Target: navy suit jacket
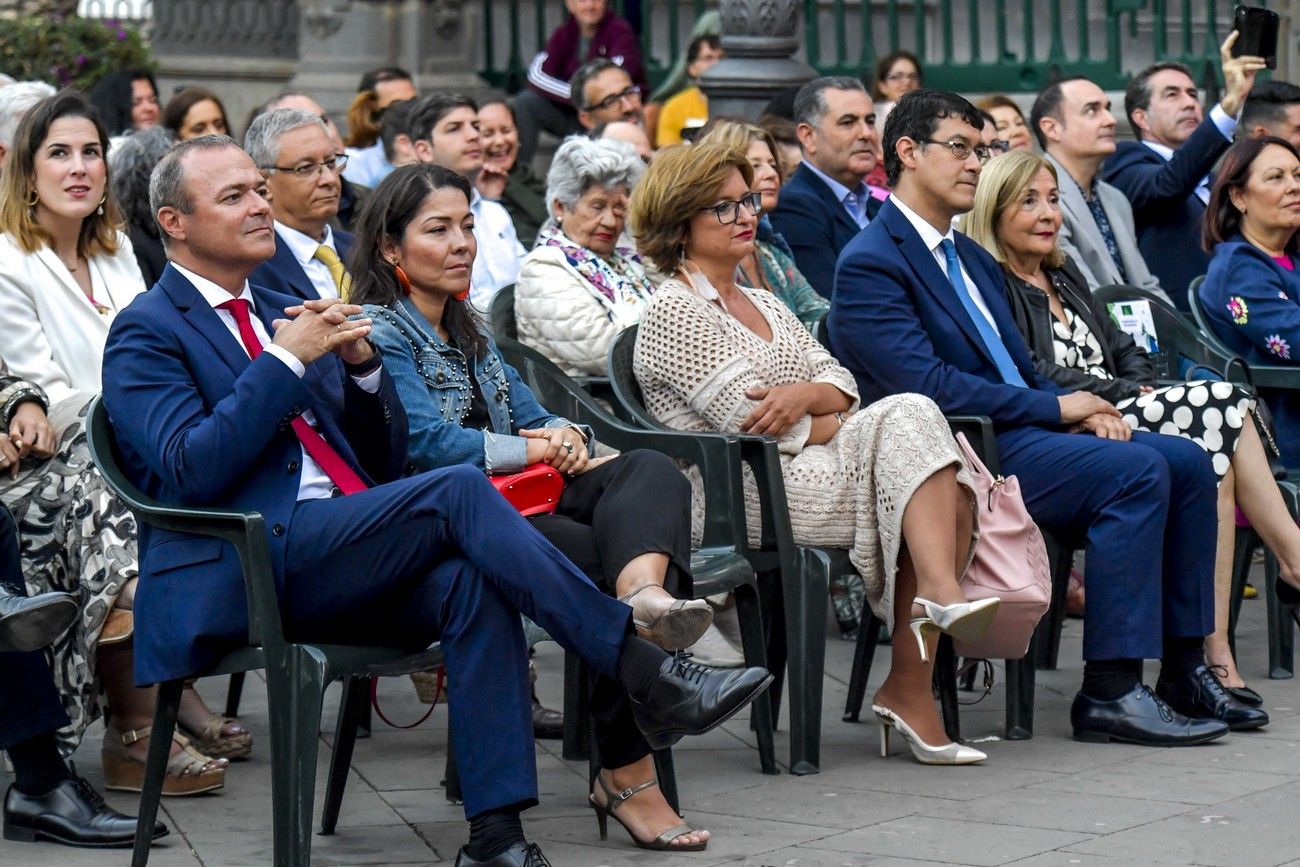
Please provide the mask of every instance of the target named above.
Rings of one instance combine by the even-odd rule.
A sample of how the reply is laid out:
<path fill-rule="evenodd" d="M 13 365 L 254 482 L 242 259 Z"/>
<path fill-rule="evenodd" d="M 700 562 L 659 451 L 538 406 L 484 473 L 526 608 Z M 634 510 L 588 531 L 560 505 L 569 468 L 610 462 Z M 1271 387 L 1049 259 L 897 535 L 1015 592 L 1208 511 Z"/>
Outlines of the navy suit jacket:
<path fill-rule="evenodd" d="M 274 255 L 255 269 L 249 276 L 250 283 L 267 288 L 279 293 L 294 296 L 301 300 L 314 300 L 320 297 L 312 282 L 276 229 L 276 249 Z M 332 229 L 335 249 L 346 264 L 354 238 L 350 233 L 336 229 Z"/>
<path fill-rule="evenodd" d="M 1207 208 L 1194 193 L 1201 180 L 1208 175 L 1231 144 L 1208 116 L 1168 161 L 1141 142 L 1121 142 L 1103 167 L 1103 179 L 1123 192 L 1132 205 L 1139 250 L 1161 286 L 1180 308 L 1186 308 L 1187 289 L 1193 279 L 1206 273 L 1211 258 L 1202 246 L 1202 229 Z"/>
<path fill-rule="evenodd" d="M 124 472 L 144 493 L 170 505 L 256 511 L 264 516 L 278 590 L 284 587 L 286 534 L 296 506 L 303 450 L 290 425 L 293 418 L 311 409 L 321 435 L 371 484 L 400 478 L 406 452 L 407 420 L 389 374 L 383 371 L 379 391 L 371 395 L 356 385 L 337 356 L 330 353 L 308 366 L 302 379 L 270 352 L 251 360 L 208 303 L 181 273 L 169 265 L 151 290 L 139 296 L 117 316 L 109 332 L 103 363 L 104 399 L 116 434 Z M 195 674 L 247 639 L 247 605 L 241 567 L 233 547 L 221 540 L 157 529 L 142 524 L 139 529 L 140 583 L 134 607 L 136 680 L 140 685 Z M 256 311 L 267 327 L 300 299 L 253 287 Z"/>
<path fill-rule="evenodd" d="M 1037 373 L 1004 294 L 1002 269 L 986 251 L 958 232 L 954 240 L 963 265 L 980 290 L 1007 349 L 1029 389 L 1005 384 L 975 325 L 937 261 L 903 213 L 888 199 L 877 216 L 840 254 L 828 324 L 833 354 L 856 378 L 863 403 L 900 393 L 918 393 L 932 398 L 946 415 L 988 415 L 999 428 L 1033 425 L 1056 427 L 1061 422 L 1057 396 L 1068 392 Z"/>
<path fill-rule="evenodd" d="M 861 230 L 823 180 L 810 171 L 801 163 L 782 187 L 777 206 L 770 215 L 773 227 L 784 237 L 792 252 L 797 268 L 820 295 L 830 299 L 834 282 L 836 259 L 840 252 Z M 881 207 L 881 202 L 868 196 L 866 211 L 869 218 L 875 218 Z"/>

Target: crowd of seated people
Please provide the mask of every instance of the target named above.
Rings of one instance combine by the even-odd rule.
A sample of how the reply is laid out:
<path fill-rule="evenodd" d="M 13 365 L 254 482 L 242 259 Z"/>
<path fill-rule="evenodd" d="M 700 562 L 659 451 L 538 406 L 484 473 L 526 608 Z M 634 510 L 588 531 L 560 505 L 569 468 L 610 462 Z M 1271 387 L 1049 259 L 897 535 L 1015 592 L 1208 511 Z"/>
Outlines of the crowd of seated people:
<path fill-rule="evenodd" d="M 566 0 L 567 18 L 531 65 L 527 89 L 508 100 L 419 92 L 410 74 L 390 67 L 364 75 L 343 132 L 312 94 L 286 91 L 254 110 L 237 142 L 218 93 L 184 87 L 161 107 L 152 75 L 131 69 L 105 77 L 90 98 L 25 82 L 0 88 L 0 423 L 0 739 L 17 771 L 3 808 L 6 834 L 78 845 L 127 845 L 136 828 L 62 762 L 101 715 L 106 787 L 140 791 L 158 681 L 194 677 L 246 636 L 245 606 L 208 604 L 244 594 L 233 551 L 137 524 L 91 463 L 84 431 L 87 402 L 102 391 L 131 482 L 163 502 L 259 510 L 265 517 L 287 634 L 294 640 L 443 644 L 470 833 L 458 864 L 544 865 L 519 818 L 538 798 L 532 740 L 540 725 L 519 614 L 534 620 L 595 672 L 591 702 L 601 766 L 588 795 L 602 835 L 613 816 L 641 848 L 697 852 L 711 836 L 681 819 L 657 787 L 651 751 L 719 725 L 767 687 L 769 673 L 728 659 L 729 670 L 676 654 L 713 632 L 716 602 L 689 598 L 701 475 L 652 451 L 608 452 L 585 426 L 545 408 L 500 352 L 490 314 L 496 292 L 513 286 L 518 336 L 573 377 L 601 376 L 617 335 L 639 325 L 632 366 L 650 413 L 668 428 L 775 438 L 796 543 L 847 549 L 865 603 L 894 635 L 889 673 L 872 699 L 885 755 L 893 731 L 923 764 L 983 763 L 986 753 L 949 739 L 930 691 L 938 633 L 971 639 L 990 627 L 997 601 L 968 601 L 959 582 L 981 543 L 972 477 L 944 415 L 991 417 L 1003 471 L 1018 476 L 1030 516 L 1085 547 L 1084 674 L 1070 714 L 1074 738 L 1169 747 L 1202 743 L 1270 722 L 1235 661 L 1228 629 L 1237 510 L 1280 562 L 1283 600 L 1300 602 L 1300 530 L 1286 513 L 1268 459 L 1300 466 L 1300 403 L 1287 393 L 1204 379 L 1170 384 L 1091 293 L 1104 284 L 1136 285 L 1185 310 L 1191 282 L 1216 338 L 1252 364 L 1292 365 L 1300 330 L 1296 229 L 1300 229 L 1300 88 L 1254 79 L 1264 62 L 1222 48 L 1223 97 L 1206 113 L 1187 68 L 1162 62 L 1138 73 L 1124 97 L 1136 141 L 1119 143 L 1106 92 L 1082 76 L 1049 82 L 1026 113 L 1005 94 L 979 102 L 923 87 L 921 64 L 904 51 L 882 59 L 870 95 L 859 78 L 816 78 L 758 124 L 710 116 L 698 79 L 723 51 L 703 23 L 683 54 L 681 86 L 647 113 L 648 87 L 631 28 L 602 0 Z M 244 723 L 210 711 L 190 683 L 184 692 L 163 794 L 215 792 L 253 745 Z M 566 482 L 553 513 L 524 518 L 484 480 L 544 464 Z M 747 477 L 745 520 L 757 545 L 761 502 Z M 1161 660 L 1154 689 L 1142 683 L 1144 659 Z"/>

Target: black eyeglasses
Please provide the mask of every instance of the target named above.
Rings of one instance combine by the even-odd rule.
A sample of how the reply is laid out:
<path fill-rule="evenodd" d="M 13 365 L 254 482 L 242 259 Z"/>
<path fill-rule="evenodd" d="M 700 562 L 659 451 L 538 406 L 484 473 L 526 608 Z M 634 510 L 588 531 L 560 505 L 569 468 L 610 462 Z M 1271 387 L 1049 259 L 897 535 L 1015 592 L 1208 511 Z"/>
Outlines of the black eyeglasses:
<path fill-rule="evenodd" d="M 344 171 L 350 155 L 345 154 L 335 154 L 320 162 L 311 162 L 292 167 L 268 166 L 263 169 L 268 173 L 287 173 L 304 180 L 315 177 L 322 170 L 338 173 Z"/>
<path fill-rule="evenodd" d="M 737 200 L 724 201 L 712 206 L 701 209 L 701 211 L 712 211 L 720 224 L 725 225 L 734 224 L 739 218 L 742 206 L 748 213 L 756 216 L 762 212 L 761 194 L 757 192 L 751 192 Z"/>
<path fill-rule="evenodd" d="M 972 146 L 960 140 L 948 141 L 927 140 L 921 142 L 938 145 L 948 148 L 956 159 L 961 162 L 965 162 L 973 153 L 983 166 L 991 157 L 991 148 L 983 145 Z"/>
<path fill-rule="evenodd" d="M 602 111 L 612 108 L 619 103 L 625 100 L 639 99 L 642 92 L 640 86 L 631 86 L 619 92 L 606 97 L 598 102 L 587 106 L 587 111 Z"/>
<path fill-rule="evenodd" d="M 994 139 L 988 146 L 990 150 L 995 156 L 1004 154 L 1009 152 L 1010 148 L 1009 141 L 1002 139 Z"/>

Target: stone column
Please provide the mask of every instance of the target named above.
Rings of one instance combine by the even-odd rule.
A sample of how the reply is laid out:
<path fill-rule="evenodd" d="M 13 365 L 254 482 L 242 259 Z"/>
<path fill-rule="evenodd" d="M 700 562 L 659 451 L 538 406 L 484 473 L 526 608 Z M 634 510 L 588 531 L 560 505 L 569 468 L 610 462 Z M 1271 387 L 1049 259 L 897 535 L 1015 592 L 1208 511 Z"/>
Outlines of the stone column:
<path fill-rule="evenodd" d="M 793 56 L 798 50 L 798 24 L 803 3 L 798 0 L 720 0 L 719 8 L 722 20 L 722 44 L 728 57 L 714 66 L 702 77 L 700 84 L 709 99 L 710 115 L 756 120 L 771 97 L 788 87 L 799 86 L 816 77 L 816 71 Z"/>

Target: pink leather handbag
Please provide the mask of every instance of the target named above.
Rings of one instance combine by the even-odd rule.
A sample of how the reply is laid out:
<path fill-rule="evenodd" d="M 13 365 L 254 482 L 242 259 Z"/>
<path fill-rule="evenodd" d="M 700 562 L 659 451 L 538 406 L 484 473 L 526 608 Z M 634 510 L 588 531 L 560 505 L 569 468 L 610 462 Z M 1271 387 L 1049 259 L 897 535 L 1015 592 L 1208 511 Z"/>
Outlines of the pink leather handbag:
<path fill-rule="evenodd" d="M 1015 477 L 993 476 L 962 433 L 955 436 L 972 474 L 977 501 L 980 536 L 971 565 L 959 583 L 969 601 L 996 597 L 1002 600 L 994 620 L 984 637 L 976 641 L 954 643 L 957 655 L 990 659 L 1019 659 L 1025 656 L 1035 628 L 1051 603 L 1051 578 L 1047 554 L 1041 533 L 1027 511 Z"/>

